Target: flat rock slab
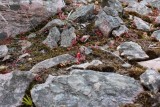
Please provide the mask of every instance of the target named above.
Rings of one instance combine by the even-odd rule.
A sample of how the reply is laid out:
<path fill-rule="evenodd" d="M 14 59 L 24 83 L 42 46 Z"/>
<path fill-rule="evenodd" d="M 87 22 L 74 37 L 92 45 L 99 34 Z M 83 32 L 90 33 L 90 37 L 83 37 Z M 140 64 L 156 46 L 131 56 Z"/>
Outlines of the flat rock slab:
<path fill-rule="evenodd" d="M 62 54 L 64 55 L 60 55 L 56 57 L 48 59 L 45 60 L 40 62 L 33 66 L 31 70 L 30 71 L 34 73 L 38 73 L 45 69 L 47 69 L 62 63 L 69 62 L 75 62 L 76 60 L 74 57 L 68 54 Z"/>
<path fill-rule="evenodd" d="M 6 35 L 11 37 L 15 37 L 17 35 L 21 33 L 27 32 L 27 31 L 31 30 L 39 25 L 42 21 L 46 20 L 50 17 L 57 13 L 57 9 L 60 8 L 64 7 L 65 3 L 64 4 L 63 0 L 54 0 L 50 1 L 42 0 L 32 0 L 29 2 L 30 0 L 3 0 L 0 4 L 2 4 L 7 8 L 0 9 L 0 31 L 1 37 L 5 37 Z"/>
<path fill-rule="evenodd" d="M 138 64 L 146 68 L 150 68 L 151 70 L 151 68 L 156 70 L 160 70 L 160 58 L 156 58 L 156 59 L 146 61 L 138 62 Z"/>
<path fill-rule="evenodd" d="M 120 53 L 120 55 L 125 57 L 129 60 L 141 60 L 149 58 L 149 56 L 143 51 L 141 46 L 134 42 L 130 41 L 131 42 L 125 42 L 118 46 L 117 49 Z"/>
<path fill-rule="evenodd" d="M 13 71 L 13 72 L 6 74 L 0 74 L 0 107 L 17 107 L 21 105 L 22 103 L 22 98 L 24 97 L 26 89 L 27 89 L 30 83 L 34 79 L 34 75 L 31 72 L 27 71 Z"/>
<path fill-rule="evenodd" d="M 32 98 L 34 103 L 37 107 L 85 107 L 117 107 L 123 104 L 129 103 L 133 103 L 133 101 L 138 94 L 143 91 L 143 89 L 139 83 L 134 79 L 133 78 L 114 73 L 106 73 L 98 72 L 90 70 L 73 70 L 70 75 L 60 76 L 53 76 L 49 75 L 49 76 L 45 83 L 36 85 L 32 88 L 31 93 Z"/>
<path fill-rule="evenodd" d="M 5 57 L 8 53 L 8 49 L 6 45 L 0 45 L 0 58 L 1 58 Z"/>

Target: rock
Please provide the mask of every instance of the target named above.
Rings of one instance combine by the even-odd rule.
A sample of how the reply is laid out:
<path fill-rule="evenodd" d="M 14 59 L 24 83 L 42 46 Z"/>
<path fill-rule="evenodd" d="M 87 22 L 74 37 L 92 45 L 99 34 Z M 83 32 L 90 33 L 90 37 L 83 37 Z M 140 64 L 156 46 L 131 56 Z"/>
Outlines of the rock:
<path fill-rule="evenodd" d="M 87 62 L 82 64 L 76 65 L 72 65 L 71 67 L 67 68 L 67 70 L 76 69 L 85 69 L 90 66 L 97 66 L 103 64 L 101 61 L 97 60 L 93 60 L 93 61 L 89 63 L 90 62 Z"/>
<path fill-rule="evenodd" d="M 103 11 L 100 11 L 97 16 L 98 18 L 95 22 L 95 27 L 98 27 L 100 31 L 101 31 L 104 36 L 109 36 L 109 35 L 113 29 L 118 28 L 122 23 L 123 25 L 123 22 L 121 18 L 119 17 L 115 17 L 108 15 Z"/>
<path fill-rule="evenodd" d="M 2 34 L 8 37 L 14 37 L 19 34 L 27 32 L 33 29 L 46 20 L 50 17 L 57 13 L 57 9 L 60 9 L 65 6 L 65 4 L 63 0 L 31 0 L 31 2 L 30 4 L 30 0 L 12 0 L 6 1 L 8 0 L 3 0 L 3 3 L 1 0 L 1 2 L 4 6 L 9 7 L 2 10 L 0 10 L 1 16 L 0 15 L 0 19 L 2 15 L 4 19 L 0 20 L 0 34 Z"/>
<path fill-rule="evenodd" d="M 11 58 L 11 55 L 6 55 L 3 59 L 2 61 L 5 61 Z"/>
<path fill-rule="evenodd" d="M 31 93 L 32 98 L 34 103 L 37 107 L 50 107 L 48 106 L 54 107 L 52 106 L 60 107 L 64 106 L 65 107 L 117 107 L 120 105 L 128 103 L 133 103 L 133 102 L 138 94 L 143 91 L 143 89 L 139 83 L 134 79 L 133 78 L 114 73 L 107 73 L 97 72 L 90 70 L 74 70 L 69 74 L 71 75 L 59 76 L 51 76 L 50 74 L 45 83 L 36 85 L 32 88 Z"/>
<path fill-rule="evenodd" d="M 156 24 L 160 24 L 160 16 L 157 16 L 155 20 L 155 22 Z"/>
<path fill-rule="evenodd" d="M 123 65 L 122 63 L 122 67 L 127 68 L 131 68 L 132 66 L 132 65 L 128 63 L 124 63 Z"/>
<path fill-rule="evenodd" d="M 30 56 L 30 54 L 28 53 L 24 53 L 26 54 L 23 54 L 18 57 L 18 61 L 28 56 Z"/>
<path fill-rule="evenodd" d="M 93 14 L 94 8 L 94 4 L 88 4 L 90 5 L 85 5 L 77 8 L 76 11 L 71 14 L 68 19 L 71 20 L 75 20 L 79 18 L 86 17 L 87 17 L 92 14 Z"/>
<path fill-rule="evenodd" d="M 114 16 L 114 17 L 118 16 L 118 12 L 114 9 L 112 7 L 108 7 L 106 5 L 103 9 L 103 10 L 107 15 Z"/>
<path fill-rule="evenodd" d="M 3 40 L 7 38 L 8 36 L 6 32 L 0 32 L 0 40 Z"/>
<path fill-rule="evenodd" d="M 30 39 L 31 38 L 35 38 L 36 36 L 36 34 L 34 33 L 30 33 L 32 34 L 29 34 L 27 38 Z"/>
<path fill-rule="evenodd" d="M 138 14 L 142 16 L 146 16 L 150 13 L 152 13 L 152 10 L 146 6 L 146 3 L 142 2 L 138 3 L 140 2 L 133 2 L 129 3 L 129 5 L 125 8 L 124 9 L 125 12 L 135 13 Z"/>
<path fill-rule="evenodd" d="M 138 64 L 146 68 L 158 70 L 160 70 L 160 65 L 159 67 L 160 63 L 160 58 L 155 58 L 157 59 L 153 59 L 151 60 L 138 62 Z"/>
<path fill-rule="evenodd" d="M 106 7 L 104 6 L 110 7 L 114 9 L 119 12 L 122 12 L 123 8 L 120 2 L 118 1 L 120 0 L 102 0 L 102 4 L 101 2 L 102 7 Z"/>
<path fill-rule="evenodd" d="M 117 47 L 117 49 L 120 53 L 121 56 L 125 56 L 128 60 L 143 60 L 149 58 L 149 56 L 142 50 L 141 46 L 140 46 L 136 43 L 131 41 L 129 42 L 125 42 L 121 44 L 121 45 Z"/>
<path fill-rule="evenodd" d="M 155 93 L 157 93 L 160 89 L 160 73 L 158 71 L 151 69 L 146 70 L 140 77 L 140 80 L 142 84 L 150 90 L 154 92 Z"/>
<path fill-rule="evenodd" d="M 65 25 L 65 22 L 59 19 L 53 19 L 53 20 L 47 23 L 39 32 L 40 33 L 41 33 L 52 28 L 57 26 L 57 27 L 61 26 L 60 27 Z"/>
<path fill-rule="evenodd" d="M 33 66 L 31 70 L 30 71 L 34 73 L 38 73 L 45 69 L 47 69 L 62 63 L 67 62 L 76 62 L 76 59 L 72 56 L 68 54 L 62 54 L 64 55 L 60 55 L 56 57 L 48 59 L 45 60 L 40 62 Z"/>
<path fill-rule="evenodd" d="M 32 45 L 32 43 L 27 40 L 19 40 L 19 44 L 21 45 L 22 50 L 20 51 L 24 51 Z"/>
<path fill-rule="evenodd" d="M 148 3 L 153 7 L 158 8 L 156 9 L 160 10 L 160 1 L 158 0 L 153 0 L 150 2 Z"/>
<path fill-rule="evenodd" d="M 158 31 L 154 31 L 151 36 L 152 37 L 158 41 L 160 42 L 160 30 L 156 30 Z"/>
<path fill-rule="evenodd" d="M 81 42 L 85 42 L 89 39 L 90 35 L 83 35 L 80 39 Z"/>
<path fill-rule="evenodd" d="M 114 37 L 119 37 L 123 34 L 128 32 L 129 29 L 124 25 L 121 25 L 117 30 L 113 30 L 112 33 L 112 35 L 116 36 Z"/>
<path fill-rule="evenodd" d="M 119 0 L 120 2 L 126 5 L 130 5 L 135 2 L 138 2 L 138 0 Z"/>
<path fill-rule="evenodd" d="M 59 45 L 57 44 L 60 40 L 60 33 L 57 27 L 54 27 L 50 29 L 49 34 L 45 40 L 44 39 L 43 44 L 47 45 L 48 47 L 52 49 L 57 47 Z"/>
<path fill-rule="evenodd" d="M 27 71 L 15 71 L 11 72 L 7 74 L 0 74 L 0 106 L 3 107 L 17 107 L 21 105 L 22 104 L 22 100 L 29 85 L 33 80 L 34 79 L 34 75 L 31 72 Z"/>
<path fill-rule="evenodd" d="M 81 46 L 80 48 L 80 52 L 86 54 L 84 55 L 88 55 L 92 53 L 92 49 L 89 48 L 84 46 Z"/>
<path fill-rule="evenodd" d="M 67 29 L 63 30 L 62 34 L 61 35 L 61 42 L 60 43 L 62 47 L 67 47 L 72 46 L 73 41 L 77 40 L 76 39 L 76 36 L 74 27 L 69 28 L 71 29 Z"/>
<path fill-rule="evenodd" d="M 0 45 L 0 58 L 1 58 L 5 57 L 8 53 L 8 49 L 6 45 Z"/>
<path fill-rule="evenodd" d="M 150 29 L 149 23 L 146 22 L 142 20 L 142 19 L 135 16 L 133 21 L 135 25 L 137 28 L 137 29 L 147 31 L 151 30 Z"/>

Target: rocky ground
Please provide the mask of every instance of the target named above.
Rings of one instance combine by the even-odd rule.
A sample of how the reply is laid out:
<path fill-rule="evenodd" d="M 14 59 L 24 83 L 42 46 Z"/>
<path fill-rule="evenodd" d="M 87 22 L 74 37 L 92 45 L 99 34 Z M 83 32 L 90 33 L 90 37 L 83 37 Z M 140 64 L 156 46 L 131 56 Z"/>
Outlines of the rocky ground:
<path fill-rule="evenodd" d="M 27 0 L 0 0 L 0 107 L 83 107 L 160 107 L 160 0 Z"/>

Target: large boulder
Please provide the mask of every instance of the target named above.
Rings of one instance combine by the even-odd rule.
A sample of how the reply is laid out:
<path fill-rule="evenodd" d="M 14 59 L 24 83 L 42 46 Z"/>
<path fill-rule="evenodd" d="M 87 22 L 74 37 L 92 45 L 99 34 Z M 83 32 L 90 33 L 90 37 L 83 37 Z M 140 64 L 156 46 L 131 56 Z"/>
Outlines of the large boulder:
<path fill-rule="evenodd" d="M 118 46 L 117 49 L 120 53 L 120 55 L 125 57 L 129 60 L 143 60 L 149 58 L 149 56 L 142 50 L 141 46 L 134 42 L 130 41 L 131 42 L 125 42 Z"/>
<path fill-rule="evenodd" d="M 133 103 L 133 102 L 138 94 L 143 91 L 143 89 L 139 83 L 139 82 L 134 79 L 130 77 L 114 73 L 106 73 L 98 72 L 90 70 L 74 70 L 69 74 L 71 75 L 57 76 L 53 76 L 49 75 L 49 76 L 45 83 L 36 85 L 32 88 L 31 93 L 32 98 L 34 103 L 37 107 L 54 107 L 52 106 L 61 107 L 63 106 L 68 107 L 117 107 L 123 104 L 129 103 Z"/>
<path fill-rule="evenodd" d="M 27 71 L 13 71 L 13 72 L 6 74 L 0 74 L 0 107 L 17 107 L 21 105 L 22 104 L 22 100 L 29 85 L 33 80 L 34 79 L 34 75 L 31 72 Z"/>
<path fill-rule="evenodd" d="M 30 71 L 34 73 L 38 73 L 45 69 L 47 69 L 55 66 L 62 63 L 71 62 L 75 62 L 76 60 L 74 57 L 68 54 L 62 54 L 64 55 L 60 55 L 56 57 L 48 59 L 45 60 L 40 62 L 33 66 L 31 70 Z"/>
<path fill-rule="evenodd" d="M 0 2 L 1 5 L 1 3 L 8 8 L 0 9 L 0 19 L 3 19 L 1 20 L 0 21 L 0 32 L 1 36 L 6 36 L 6 34 L 9 38 L 9 36 L 13 37 L 21 33 L 27 32 L 27 31 L 31 30 L 36 27 L 44 21 L 48 19 L 48 18 L 52 16 L 56 13 L 57 13 L 57 10 L 60 9 L 65 6 L 65 4 L 63 0 L 8 0 L 4 0 Z"/>

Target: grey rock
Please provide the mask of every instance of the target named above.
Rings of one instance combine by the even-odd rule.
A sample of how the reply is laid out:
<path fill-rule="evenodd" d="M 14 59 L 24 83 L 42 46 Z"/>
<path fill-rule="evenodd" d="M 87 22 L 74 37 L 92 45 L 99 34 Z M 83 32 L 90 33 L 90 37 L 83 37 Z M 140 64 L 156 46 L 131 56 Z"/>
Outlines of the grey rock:
<path fill-rule="evenodd" d="M 57 44 L 60 40 L 60 33 L 57 27 L 54 27 L 50 29 L 49 34 L 45 40 L 44 39 L 43 44 L 47 45 L 48 47 L 52 49 L 57 47 L 59 45 Z"/>
<path fill-rule="evenodd" d="M 113 30 L 112 32 L 112 36 L 113 35 L 116 37 L 118 37 L 125 33 L 127 33 L 129 29 L 124 25 L 121 25 L 117 30 Z"/>
<path fill-rule="evenodd" d="M 8 49 L 6 45 L 0 45 L 0 58 L 1 58 L 5 57 L 8 53 Z"/>
<path fill-rule="evenodd" d="M 154 31 L 151 36 L 152 37 L 158 41 L 160 42 L 160 30 L 156 30 L 158 31 Z"/>
<path fill-rule="evenodd" d="M 77 8 L 76 11 L 71 14 L 68 19 L 71 20 L 76 20 L 77 18 L 86 17 L 91 14 L 93 14 L 94 8 L 94 4 L 88 4 L 90 5 L 85 5 Z"/>
<path fill-rule="evenodd" d="M 158 71 L 151 69 L 146 70 L 140 77 L 140 80 L 142 84 L 150 90 L 154 92 L 155 93 L 157 93 L 160 89 L 160 73 Z"/>
<path fill-rule="evenodd" d="M 65 22 L 59 19 L 53 19 L 53 20 L 47 23 L 39 32 L 40 33 L 41 33 L 52 28 L 53 27 L 55 27 L 58 26 L 56 27 L 60 26 L 64 26 L 65 24 Z"/>
<path fill-rule="evenodd" d="M 72 65 L 71 67 L 67 68 L 67 70 L 76 69 L 85 69 L 89 66 L 97 66 L 103 64 L 100 60 L 94 60 L 91 62 L 87 62 L 82 64 L 76 65 Z"/>
<path fill-rule="evenodd" d="M 27 38 L 30 39 L 31 38 L 35 38 L 36 36 L 36 34 L 34 33 L 30 33 L 32 34 L 29 34 Z"/>
<path fill-rule="evenodd" d="M 109 35 L 114 28 L 118 28 L 122 23 L 123 25 L 123 22 L 121 18 L 119 17 L 115 17 L 108 15 L 103 11 L 100 11 L 97 16 L 98 18 L 95 22 L 95 26 L 98 27 L 103 34 L 105 36 L 109 36 Z"/>
<path fill-rule="evenodd" d="M 121 56 L 125 56 L 128 60 L 141 60 L 149 58 L 149 56 L 142 50 L 141 46 L 134 42 L 130 41 L 131 42 L 125 42 L 121 44 L 121 45 L 117 47 L 117 49 L 120 53 Z"/>
<path fill-rule="evenodd" d="M 111 7 L 109 7 L 105 6 L 103 9 L 103 11 L 108 15 L 113 16 L 115 16 L 113 17 L 118 16 L 118 11 L 117 11 Z"/>
<path fill-rule="evenodd" d="M 140 2 L 131 2 L 133 3 L 129 3 L 128 7 L 124 8 L 124 11 L 127 12 L 131 12 L 136 13 L 143 16 L 146 16 L 150 13 L 152 13 L 152 10 L 146 6 L 146 3 L 142 2 L 138 3 Z"/>
<path fill-rule="evenodd" d="M 144 67 L 145 68 L 153 69 L 158 70 L 160 70 L 160 65 L 159 67 L 160 63 L 160 58 L 155 58 L 157 59 L 153 59 L 145 61 L 138 62 L 139 65 Z"/>
<path fill-rule="evenodd" d="M 155 22 L 156 24 L 160 24 L 160 16 L 157 16 L 155 20 Z"/>
<path fill-rule="evenodd" d="M 123 8 L 119 0 L 102 0 L 102 7 L 103 7 L 107 6 L 112 8 L 119 12 L 122 12 Z"/>
<path fill-rule="evenodd" d="M 56 57 L 48 59 L 45 60 L 40 62 L 33 66 L 31 70 L 30 71 L 34 73 L 38 73 L 45 69 L 47 69 L 55 66 L 62 63 L 69 62 L 76 62 L 76 59 L 72 56 L 68 54 L 62 54 L 64 55 L 60 55 Z"/>
<path fill-rule="evenodd" d="M 61 33 L 61 42 L 60 43 L 62 47 L 67 47 L 72 46 L 73 41 L 76 40 L 76 36 L 74 27 L 72 27 L 69 29 L 62 30 L 64 31 Z"/>
<path fill-rule="evenodd" d="M 142 19 L 135 16 L 133 21 L 137 28 L 137 29 L 141 30 L 148 31 L 151 29 L 149 25 L 150 24 L 146 22 L 142 20 Z"/>
<path fill-rule="evenodd" d="M 138 94 L 143 91 L 143 89 L 139 83 L 134 79 L 133 78 L 114 73 L 107 73 L 97 72 L 90 70 L 74 70 L 69 74 L 71 75 L 59 76 L 51 76 L 50 74 L 45 83 L 36 85 L 32 88 L 31 93 L 32 98 L 35 105 L 39 107 L 55 107 L 53 106 L 60 107 L 64 106 L 67 107 L 117 107 L 123 104 L 129 103 L 133 103 L 133 102 Z"/>
<path fill-rule="evenodd" d="M 80 48 L 80 52 L 85 54 L 88 55 L 92 53 L 92 49 L 88 47 L 82 46 Z"/>
<path fill-rule="evenodd" d="M 29 85 L 33 80 L 34 79 L 34 75 L 31 72 L 27 71 L 13 71 L 13 72 L 6 74 L 0 74 L 0 107 L 17 107 L 21 105 L 22 103 L 22 98 L 24 97 L 25 93 L 25 92 L 27 89 Z"/>
<path fill-rule="evenodd" d="M 57 10 L 60 9 L 65 6 L 65 4 L 63 0 L 31 0 L 32 1 L 30 5 L 30 0 L 11 0 L 7 1 L 8 0 L 4 0 L 0 2 L 7 7 L 9 7 L 2 10 L 0 10 L 1 15 L 0 18 L 2 18 L 2 20 L 0 20 L 0 33 L 7 34 L 7 37 L 14 37 L 19 34 L 27 32 L 33 29 L 46 20 L 50 17 L 57 13 Z M 3 18 L 1 17 L 2 15 L 3 17 Z"/>
<path fill-rule="evenodd" d="M 160 10 L 160 1 L 158 0 L 153 0 L 150 2 L 149 3 L 151 6 L 156 8 Z"/>
<path fill-rule="evenodd" d="M 127 68 L 131 68 L 132 66 L 132 65 L 128 63 L 124 63 L 123 65 L 122 63 L 122 67 Z"/>

